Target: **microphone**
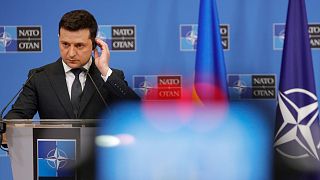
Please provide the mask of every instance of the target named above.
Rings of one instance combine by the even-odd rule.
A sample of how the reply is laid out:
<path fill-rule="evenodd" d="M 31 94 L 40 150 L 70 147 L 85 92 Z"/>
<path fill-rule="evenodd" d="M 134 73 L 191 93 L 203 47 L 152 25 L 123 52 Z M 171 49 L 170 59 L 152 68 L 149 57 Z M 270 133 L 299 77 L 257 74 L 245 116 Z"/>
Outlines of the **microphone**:
<path fill-rule="evenodd" d="M 2 144 L 2 134 L 6 132 L 6 124 L 3 119 L 3 115 L 5 111 L 12 102 L 21 92 L 27 83 L 31 82 L 30 81 L 34 76 L 36 74 L 43 71 L 45 69 L 41 68 L 37 68 L 39 69 L 35 69 L 31 72 L 30 72 L 31 74 L 26 81 L 15 95 L 10 100 L 1 111 L 0 116 L 0 148 Z"/>
<path fill-rule="evenodd" d="M 101 93 L 97 86 L 92 77 L 88 71 L 87 69 L 83 68 L 81 68 L 83 72 L 84 71 L 86 73 L 93 84 L 95 88 L 98 93 L 100 98 L 103 102 L 105 106 L 108 110 L 109 111 L 110 111 L 109 107 L 107 103 Z"/>

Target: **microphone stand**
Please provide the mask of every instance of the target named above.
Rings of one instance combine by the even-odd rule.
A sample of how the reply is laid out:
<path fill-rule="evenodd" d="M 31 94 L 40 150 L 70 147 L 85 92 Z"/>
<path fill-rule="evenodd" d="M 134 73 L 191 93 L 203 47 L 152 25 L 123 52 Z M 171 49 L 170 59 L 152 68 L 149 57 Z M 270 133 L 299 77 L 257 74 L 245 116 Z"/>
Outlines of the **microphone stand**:
<path fill-rule="evenodd" d="M 3 119 L 3 114 L 8 107 L 13 101 L 21 92 L 26 83 L 22 85 L 22 87 L 6 105 L 2 110 L 0 116 L 0 149 L 2 149 L 4 151 L 8 152 L 7 147 L 4 147 L 3 140 L 3 135 L 6 131 L 6 124 Z M 31 75 L 26 82 L 28 82 L 31 78 L 34 75 Z"/>
<path fill-rule="evenodd" d="M 103 101 L 103 105 L 104 104 L 106 109 L 110 112 L 110 109 L 107 103 L 101 93 L 93 79 L 89 72 L 90 71 L 88 71 L 84 68 L 81 69 L 86 73 L 93 84 L 96 90 L 99 95 L 100 99 Z"/>
<path fill-rule="evenodd" d="M 3 140 L 3 135 L 6 131 L 6 124 L 3 119 L 3 115 L 5 111 L 8 107 L 13 101 L 21 92 L 22 91 L 24 86 L 26 85 L 24 83 L 21 89 L 20 87 L 20 89 L 14 96 L 6 105 L 2 110 L 0 116 L 0 149 L 2 149 L 4 151 L 8 152 L 7 147 L 4 147 L 4 144 L 2 144 Z M 31 75 L 26 82 L 28 82 L 31 78 L 34 75 Z"/>
<path fill-rule="evenodd" d="M 4 151 L 8 152 L 8 150 L 4 149 L 3 146 L 2 141 L 3 143 L 3 135 L 6 131 L 6 124 L 3 119 L 3 115 L 5 111 L 8 107 L 13 101 L 22 91 L 26 84 L 32 79 L 34 75 L 44 70 L 43 68 L 38 68 L 40 69 L 35 69 L 33 73 L 30 75 L 26 81 L 19 90 L 13 97 L 5 106 L 1 111 L 0 116 L 0 149 L 4 150 Z"/>

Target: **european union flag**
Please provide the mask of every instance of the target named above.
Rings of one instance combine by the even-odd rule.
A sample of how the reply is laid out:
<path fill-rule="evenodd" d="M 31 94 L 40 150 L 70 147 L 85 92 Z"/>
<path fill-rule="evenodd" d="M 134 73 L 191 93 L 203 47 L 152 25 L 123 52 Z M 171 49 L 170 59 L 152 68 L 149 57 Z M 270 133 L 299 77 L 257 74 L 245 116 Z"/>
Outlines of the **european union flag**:
<path fill-rule="evenodd" d="M 195 76 L 193 94 L 193 99 L 198 102 L 205 104 L 215 102 L 227 102 L 228 97 L 227 88 L 227 82 L 226 73 L 223 50 L 221 40 L 219 21 L 216 3 L 215 0 L 201 0 L 200 3 L 198 29 L 197 48 L 195 68 Z"/>
<path fill-rule="evenodd" d="M 319 154 L 320 140 L 318 110 L 318 103 L 315 85 L 312 59 L 308 29 L 307 14 L 304 0 L 290 0 L 289 2 L 286 26 L 284 47 L 282 59 L 281 72 L 278 96 L 278 103 L 276 119 L 276 124 L 274 145 L 275 151 L 275 179 L 311 179 L 316 178 L 320 171 L 319 166 L 320 162 Z"/>

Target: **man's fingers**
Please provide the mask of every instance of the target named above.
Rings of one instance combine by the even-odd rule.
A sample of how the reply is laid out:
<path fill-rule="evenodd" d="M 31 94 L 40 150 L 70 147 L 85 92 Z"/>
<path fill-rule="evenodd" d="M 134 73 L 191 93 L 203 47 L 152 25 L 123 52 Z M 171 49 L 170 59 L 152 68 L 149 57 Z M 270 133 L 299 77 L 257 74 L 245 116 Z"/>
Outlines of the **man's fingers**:
<path fill-rule="evenodd" d="M 94 55 L 95 59 L 98 59 L 99 58 L 99 54 L 97 49 L 94 49 Z"/>
<path fill-rule="evenodd" d="M 102 40 L 98 38 L 95 39 L 97 44 L 101 49 L 101 54 L 102 56 L 106 56 L 108 60 L 110 57 L 110 52 L 108 46 L 108 44 Z"/>
<path fill-rule="evenodd" d="M 101 49 L 102 51 L 106 49 L 107 49 L 107 44 L 102 40 L 98 38 L 95 39 L 95 40 L 97 44 Z"/>

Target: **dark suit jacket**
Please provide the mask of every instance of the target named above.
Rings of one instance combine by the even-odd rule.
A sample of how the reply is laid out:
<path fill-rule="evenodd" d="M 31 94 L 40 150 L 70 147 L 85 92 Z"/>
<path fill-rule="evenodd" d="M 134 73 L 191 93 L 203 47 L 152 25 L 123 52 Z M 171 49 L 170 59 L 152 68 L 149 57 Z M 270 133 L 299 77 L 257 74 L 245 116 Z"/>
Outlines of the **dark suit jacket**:
<path fill-rule="evenodd" d="M 88 75 L 87 76 L 85 85 L 81 99 L 78 117 L 74 115 L 70 99 L 67 88 L 64 69 L 62 63 L 62 59 L 60 58 L 55 62 L 36 69 L 34 69 L 29 72 L 29 76 L 35 72 L 36 72 L 27 84 L 10 110 L 5 117 L 7 119 L 32 119 L 38 110 L 40 119 L 72 119 L 76 118 L 83 119 L 93 119 L 100 118 L 100 114 L 106 110 L 105 104 L 99 95 Z M 140 100 L 139 96 L 135 94 L 133 90 L 128 87 L 127 83 L 124 79 L 124 75 L 122 71 L 116 69 L 112 69 L 112 75 L 104 82 L 99 71 L 93 61 L 89 71 L 89 72 L 109 107 L 113 103 L 120 101 L 133 100 Z"/>

